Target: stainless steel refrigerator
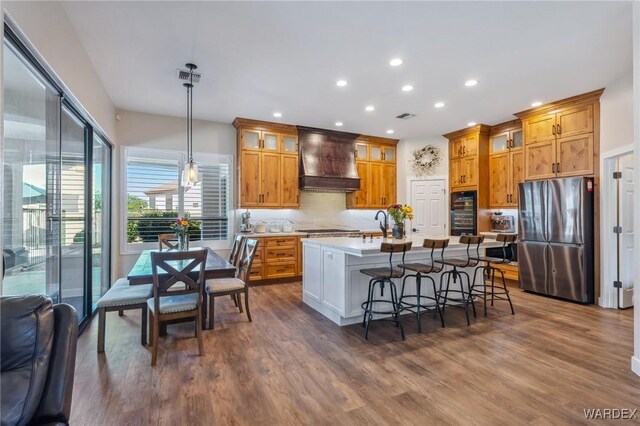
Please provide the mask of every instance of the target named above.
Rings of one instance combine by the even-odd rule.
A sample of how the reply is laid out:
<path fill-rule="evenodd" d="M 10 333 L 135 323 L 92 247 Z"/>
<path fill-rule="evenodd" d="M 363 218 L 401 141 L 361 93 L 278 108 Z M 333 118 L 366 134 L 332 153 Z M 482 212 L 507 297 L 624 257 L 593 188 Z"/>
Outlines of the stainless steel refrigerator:
<path fill-rule="evenodd" d="M 518 260 L 520 287 L 529 291 L 585 303 L 593 303 L 594 294 L 593 241 L 594 228 L 593 221 L 593 178 L 578 177 L 519 183 L 519 231 Z"/>

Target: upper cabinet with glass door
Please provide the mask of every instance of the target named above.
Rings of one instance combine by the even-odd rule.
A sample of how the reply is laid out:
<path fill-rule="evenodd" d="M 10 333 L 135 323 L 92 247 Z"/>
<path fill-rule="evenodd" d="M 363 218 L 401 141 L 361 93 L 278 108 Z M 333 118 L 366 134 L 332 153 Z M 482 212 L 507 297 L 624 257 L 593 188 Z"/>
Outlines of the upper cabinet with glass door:
<path fill-rule="evenodd" d="M 252 129 L 242 129 L 240 133 L 241 135 L 241 149 L 246 150 L 271 151 L 276 152 L 280 152 L 280 134 L 274 132 Z"/>
<path fill-rule="evenodd" d="M 395 163 L 396 161 L 396 147 L 391 145 L 375 145 L 373 144 L 369 146 L 369 160 L 372 161 L 388 162 Z"/>
<path fill-rule="evenodd" d="M 522 130 L 522 125 L 520 120 L 513 120 L 508 122 L 502 123 L 492 127 L 490 137 L 490 154 L 496 154 L 512 150 L 521 149 L 523 145 Z"/>
<path fill-rule="evenodd" d="M 298 152 L 298 139 L 297 135 L 282 135 L 282 152 L 287 153 L 297 154 Z"/>

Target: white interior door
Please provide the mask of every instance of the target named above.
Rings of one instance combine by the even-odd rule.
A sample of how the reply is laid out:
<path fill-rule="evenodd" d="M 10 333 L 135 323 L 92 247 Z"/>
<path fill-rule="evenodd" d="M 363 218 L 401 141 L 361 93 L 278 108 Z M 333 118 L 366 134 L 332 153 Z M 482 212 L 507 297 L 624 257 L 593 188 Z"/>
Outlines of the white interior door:
<path fill-rule="evenodd" d="M 633 225 L 634 219 L 634 154 L 629 154 L 619 158 L 619 166 L 618 170 L 622 172 L 621 186 L 620 191 L 620 224 L 622 228 L 622 232 L 620 240 L 620 279 L 622 283 L 622 289 L 633 288 L 634 252 L 634 229 Z"/>
<path fill-rule="evenodd" d="M 414 209 L 413 232 L 423 234 L 430 237 L 442 237 L 447 235 L 446 212 L 446 197 L 445 182 L 442 178 L 441 180 L 416 180 L 411 182 L 411 205 Z"/>

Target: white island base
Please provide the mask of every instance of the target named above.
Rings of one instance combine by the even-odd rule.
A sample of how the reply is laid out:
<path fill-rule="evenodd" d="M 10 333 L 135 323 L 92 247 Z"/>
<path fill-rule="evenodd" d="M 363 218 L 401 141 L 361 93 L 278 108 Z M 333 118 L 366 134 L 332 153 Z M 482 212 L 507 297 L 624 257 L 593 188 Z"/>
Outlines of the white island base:
<path fill-rule="evenodd" d="M 362 322 L 363 311 L 361 304 L 366 301 L 370 277 L 360 273 L 360 269 L 383 267 L 389 267 L 389 254 L 379 252 L 382 241 L 396 242 L 400 240 L 367 239 L 364 243 L 361 238 L 332 237 L 302 239 L 304 268 L 303 281 L 303 302 L 340 326 Z M 413 249 L 406 253 L 405 262 L 418 262 L 425 263 L 430 261 L 430 251 L 422 247 L 423 237 L 413 236 Z M 445 258 L 458 257 L 466 257 L 466 247 L 458 242 L 459 237 L 448 237 L 450 241 L 445 251 Z M 429 279 L 422 279 L 422 295 L 433 295 L 433 288 Z M 481 246 L 480 254 L 483 255 L 484 248 L 503 246 L 499 241 L 486 239 Z M 415 295 L 415 278 L 407 278 L 405 293 Z M 383 298 L 377 290 L 376 298 L 390 299 L 390 293 L 386 287 Z M 402 254 L 394 254 L 393 262 L 394 266 L 401 262 Z M 403 279 L 394 279 L 399 296 Z M 460 269 L 468 273 L 472 281 L 475 268 Z M 436 282 L 439 287 L 440 273 L 429 274 Z M 459 290 L 460 281 L 454 286 L 453 281 L 450 288 Z M 441 250 L 435 250 L 434 257 L 439 258 Z M 475 246 L 472 246 L 472 255 L 475 255 Z"/>

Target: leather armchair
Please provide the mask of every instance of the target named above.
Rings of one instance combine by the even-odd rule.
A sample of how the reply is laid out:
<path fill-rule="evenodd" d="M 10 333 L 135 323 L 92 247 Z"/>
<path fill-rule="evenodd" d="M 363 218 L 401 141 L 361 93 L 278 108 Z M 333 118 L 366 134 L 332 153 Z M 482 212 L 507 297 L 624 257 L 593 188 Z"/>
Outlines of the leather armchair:
<path fill-rule="evenodd" d="M 2 425 L 19 425 L 68 424 L 70 415 L 78 332 L 77 315 L 73 307 L 66 304 L 53 305 L 51 299 L 42 295 L 0 297 L 0 409 Z"/>

